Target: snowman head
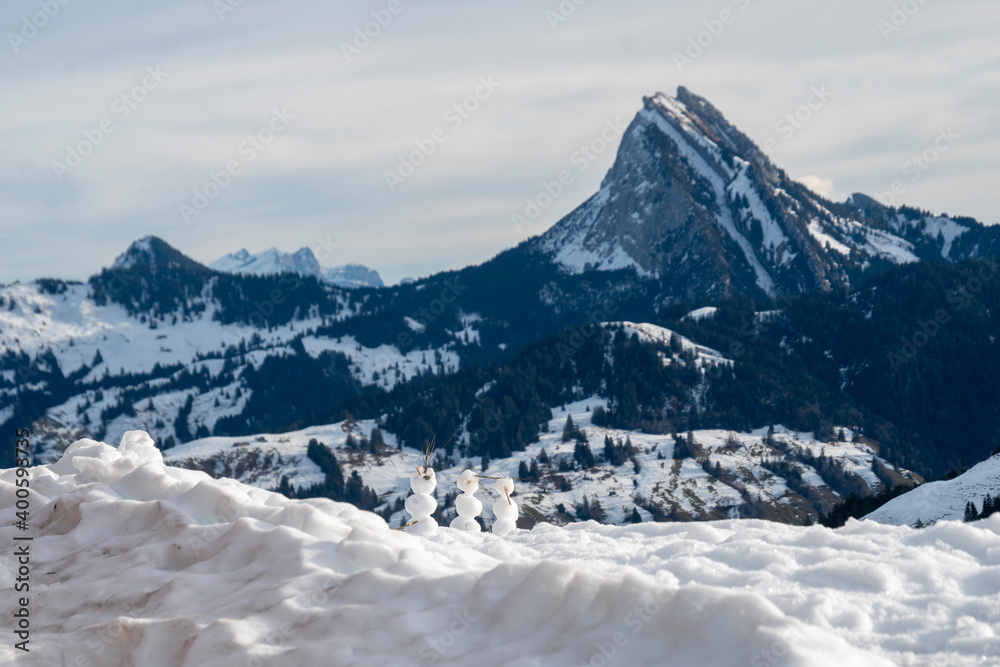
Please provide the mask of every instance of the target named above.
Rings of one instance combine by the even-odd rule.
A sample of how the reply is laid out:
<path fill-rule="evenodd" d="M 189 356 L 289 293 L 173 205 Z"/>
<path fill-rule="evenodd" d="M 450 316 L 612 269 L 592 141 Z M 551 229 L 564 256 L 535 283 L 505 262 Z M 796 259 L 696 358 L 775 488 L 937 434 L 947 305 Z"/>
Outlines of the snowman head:
<path fill-rule="evenodd" d="M 478 488 L 479 484 L 478 476 L 471 470 L 467 469 L 458 477 L 457 485 L 460 490 L 466 493 L 473 493 Z"/>
<path fill-rule="evenodd" d="M 508 477 L 498 479 L 494 484 L 495 491 L 502 497 L 509 497 L 514 491 L 514 482 L 512 478 Z"/>
<path fill-rule="evenodd" d="M 432 468 L 426 467 L 422 468 L 418 466 L 416 472 L 412 473 L 410 477 L 411 487 L 415 493 L 430 493 L 436 488 L 436 477 L 435 472 Z"/>

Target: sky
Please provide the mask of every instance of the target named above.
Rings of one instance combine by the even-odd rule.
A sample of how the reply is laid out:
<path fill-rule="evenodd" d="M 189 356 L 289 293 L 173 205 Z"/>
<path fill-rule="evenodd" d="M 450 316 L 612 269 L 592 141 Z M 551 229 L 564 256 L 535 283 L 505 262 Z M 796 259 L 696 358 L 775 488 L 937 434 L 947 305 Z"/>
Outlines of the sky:
<path fill-rule="evenodd" d="M 642 105 L 642 96 L 685 86 L 712 102 L 792 176 L 838 201 L 856 190 L 941 213 L 972 216 L 987 224 L 1000 223 L 1000 8 L 994 0 L 843 0 L 832 4 L 794 0 L 714 0 L 696 3 L 659 0 L 352 1 L 183 0 L 123 3 L 104 0 L 7 0 L 0 7 L 0 147 L 0 283 L 50 276 L 81 280 L 110 264 L 132 241 L 151 233 L 207 264 L 229 251 L 311 248 L 326 267 L 358 261 L 379 271 L 387 283 L 477 263 L 549 227 L 595 192 L 614 158 L 615 145 L 589 159 L 587 168 L 528 226 L 511 221 L 611 122 L 629 122 Z M 888 193 L 897 179 L 906 183 L 902 194 Z"/>

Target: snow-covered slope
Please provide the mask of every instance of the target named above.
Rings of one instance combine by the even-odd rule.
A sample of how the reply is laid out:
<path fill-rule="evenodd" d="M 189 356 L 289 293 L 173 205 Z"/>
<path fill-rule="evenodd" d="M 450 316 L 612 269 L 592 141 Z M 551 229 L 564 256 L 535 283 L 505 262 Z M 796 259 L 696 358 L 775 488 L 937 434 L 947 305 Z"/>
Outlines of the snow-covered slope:
<path fill-rule="evenodd" d="M 830 487 L 809 456 L 824 455 L 869 490 L 878 491 L 884 486 L 872 470 L 873 450 L 861 442 L 818 443 L 810 434 L 797 434 L 778 426 L 769 439 L 766 429 L 741 434 L 716 430 L 694 430 L 695 451 L 679 454 L 672 437 L 593 426 L 593 410 L 604 405 L 603 399 L 593 398 L 553 409 L 554 415 L 540 441 L 506 459 L 492 461 L 484 474 L 520 477 L 520 467 L 538 465 L 539 478 L 518 480 L 524 513 L 532 521 L 573 522 L 584 499 L 600 504 L 607 523 L 626 524 L 637 514 L 642 521 L 671 519 L 766 518 L 793 523 L 813 521 L 843 499 L 841 491 Z M 385 512 L 394 527 L 405 522 L 399 503 L 408 494 L 410 473 L 424 458 L 417 450 L 399 448 L 392 433 L 383 432 L 386 445 L 374 453 L 365 449 L 345 449 L 348 432 L 343 422 L 286 433 L 199 439 L 167 451 L 164 455 L 171 464 L 229 477 L 268 489 L 274 489 L 285 476 L 293 487 L 304 488 L 323 480 L 318 468 L 306 455 L 308 443 L 314 439 L 332 449 L 345 475 L 356 470 L 381 499 L 380 512 Z M 583 432 L 598 462 L 591 469 L 574 464 L 576 441 L 562 442 L 562 431 L 568 416 Z M 440 480 L 456 479 L 466 467 L 481 471 L 480 460 L 437 457 Z M 604 438 L 634 447 L 631 457 L 616 466 L 604 459 Z M 788 462 L 802 480 L 791 482 L 760 463 L 763 459 Z M 352 431 L 356 439 L 371 433 L 375 421 L 358 421 Z M 454 514 L 452 499 L 441 494 L 440 504 L 449 520 Z M 910 472 L 893 470 L 900 480 L 913 480 Z M 457 435 L 474 441 L 479 433 Z"/>
<path fill-rule="evenodd" d="M 987 495 L 1000 496 L 1000 455 L 995 455 L 954 478 L 925 484 L 892 500 L 867 516 L 863 519 L 894 525 L 913 525 L 919 520 L 925 525 L 944 520 L 962 520 L 967 501 L 973 502 L 977 510 L 981 510 L 983 498 Z"/>
<path fill-rule="evenodd" d="M 661 326 L 645 323 L 638 324 L 630 322 L 614 322 L 605 324 L 605 326 L 621 326 L 628 335 L 635 334 L 643 341 L 667 345 L 674 339 L 683 351 L 691 352 L 695 357 L 698 368 L 715 365 L 731 366 L 734 362 L 724 356 L 721 352 L 695 343 L 689 339 Z"/>
<path fill-rule="evenodd" d="M 820 527 L 798 528 L 760 521 L 725 521 L 709 524 L 647 524 L 624 528 L 585 523 L 568 527 L 540 526 L 502 538 L 443 529 L 429 539 L 390 529 L 379 517 L 330 500 L 295 501 L 232 481 L 165 466 L 149 438 L 133 432 L 116 448 L 89 440 L 75 443 L 57 464 L 32 468 L 30 591 L 15 594 L 14 526 L 0 527 L 0 589 L 7 600 L 28 597 L 31 623 L 30 654 L 21 654 L 9 639 L 0 646 L 3 663 L 227 667 L 249 665 L 469 665 L 524 667 L 621 664 L 639 666 L 759 665 L 795 667 L 995 664 L 1000 653 L 1000 611 L 992 573 L 1000 567 L 1000 515 L 974 525 L 945 522 L 922 531 L 858 521 L 836 531 Z M 15 470 L 0 472 L 0 511 L 13 515 Z M 10 628 L 13 606 L 2 612 Z"/>
<path fill-rule="evenodd" d="M 211 263 L 209 267 L 217 271 L 253 275 L 271 275 L 281 273 L 293 273 L 298 275 L 315 277 L 325 282 L 342 287 L 380 287 L 384 285 L 377 272 L 359 264 L 349 264 L 344 266 L 328 268 L 321 267 L 310 248 L 304 247 L 293 253 L 284 253 L 273 247 L 257 254 L 251 254 L 245 249 L 241 249 L 235 253 L 229 253 Z"/>

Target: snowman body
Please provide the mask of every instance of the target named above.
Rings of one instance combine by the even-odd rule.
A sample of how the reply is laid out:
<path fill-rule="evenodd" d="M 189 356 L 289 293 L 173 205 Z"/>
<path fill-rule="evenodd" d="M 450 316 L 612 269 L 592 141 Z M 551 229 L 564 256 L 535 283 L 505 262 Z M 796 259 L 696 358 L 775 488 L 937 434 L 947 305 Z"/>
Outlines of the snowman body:
<path fill-rule="evenodd" d="M 450 524 L 450 528 L 471 532 L 480 532 L 481 528 L 476 518 L 482 511 L 482 502 L 473 495 L 479 486 L 478 477 L 470 470 L 465 470 L 459 477 L 457 484 L 462 493 L 456 498 L 455 503 L 458 515 Z"/>
<path fill-rule="evenodd" d="M 411 474 L 410 480 L 411 488 L 414 493 L 405 500 L 405 510 L 411 515 L 411 519 L 405 531 L 418 535 L 430 535 L 436 532 L 439 527 L 436 520 L 431 516 L 437 507 L 437 501 L 431 494 L 436 487 L 436 475 L 433 469 L 426 467 L 422 471 L 418 468 L 417 472 Z"/>
<path fill-rule="evenodd" d="M 494 484 L 494 489 L 499 496 L 493 505 L 493 512 L 496 518 L 492 528 L 494 534 L 502 536 L 512 532 L 516 527 L 516 521 L 519 515 L 517 504 L 511 499 L 514 489 L 514 483 L 511 478 L 507 477 L 497 480 Z"/>

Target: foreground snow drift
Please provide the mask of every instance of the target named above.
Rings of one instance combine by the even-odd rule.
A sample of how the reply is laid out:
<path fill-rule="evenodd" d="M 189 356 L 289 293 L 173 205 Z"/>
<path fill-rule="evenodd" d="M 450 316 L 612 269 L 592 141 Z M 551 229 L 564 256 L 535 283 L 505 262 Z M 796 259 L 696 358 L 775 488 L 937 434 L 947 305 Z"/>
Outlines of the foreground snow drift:
<path fill-rule="evenodd" d="M 167 467 L 147 435 L 131 431 L 117 449 L 88 439 L 73 444 L 58 463 L 32 469 L 31 661 L 51 665 L 297 665 L 467 665 L 547 666 L 556 665 L 809 665 L 995 664 L 1000 654 L 1000 612 L 995 595 L 1000 581 L 1000 514 L 971 526 L 947 521 L 922 531 L 857 521 L 838 531 L 748 521 L 642 525 L 626 528 L 583 524 L 518 531 L 507 538 L 442 529 L 432 540 L 390 530 L 379 517 L 330 500 L 295 501 L 230 480 L 213 480 L 203 473 Z M 13 527 L 0 528 L 0 587 L 6 601 L 14 599 Z M 14 517 L 13 470 L 0 473 L 3 517 Z M 22 658 L 7 640 L 0 648 L 0 663 Z M 11 628 L 12 605 L 6 604 L 3 623 Z"/>

